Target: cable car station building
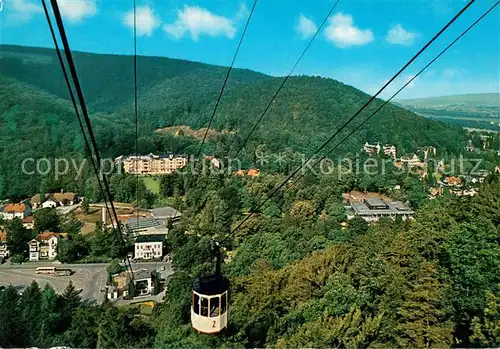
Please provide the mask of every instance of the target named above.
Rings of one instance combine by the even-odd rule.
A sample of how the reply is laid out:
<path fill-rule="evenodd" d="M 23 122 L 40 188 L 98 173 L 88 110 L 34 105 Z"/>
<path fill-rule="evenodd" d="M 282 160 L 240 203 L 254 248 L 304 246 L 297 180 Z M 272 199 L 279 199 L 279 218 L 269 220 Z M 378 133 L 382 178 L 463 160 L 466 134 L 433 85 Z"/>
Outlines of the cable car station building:
<path fill-rule="evenodd" d="M 412 219 L 414 211 L 400 201 L 386 202 L 377 198 L 369 198 L 359 202 L 351 202 L 351 211 L 347 215 L 348 219 L 353 219 L 356 215 L 368 222 L 373 222 L 378 221 L 380 217 L 386 217 L 394 219 L 398 216 L 401 216 L 403 220 Z"/>

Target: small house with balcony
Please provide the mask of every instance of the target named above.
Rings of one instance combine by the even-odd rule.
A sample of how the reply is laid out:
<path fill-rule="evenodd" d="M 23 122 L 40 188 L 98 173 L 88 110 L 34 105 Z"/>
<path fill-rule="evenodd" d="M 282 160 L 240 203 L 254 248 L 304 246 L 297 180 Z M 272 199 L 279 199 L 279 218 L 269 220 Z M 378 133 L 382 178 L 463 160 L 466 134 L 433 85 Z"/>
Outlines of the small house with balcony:
<path fill-rule="evenodd" d="M 52 260 L 56 259 L 57 255 L 57 246 L 60 239 L 66 239 L 68 234 L 64 233 L 43 232 L 43 233 L 37 235 L 35 238 L 28 242 L 29 252 L 29 261 L 48 260 Z"/>

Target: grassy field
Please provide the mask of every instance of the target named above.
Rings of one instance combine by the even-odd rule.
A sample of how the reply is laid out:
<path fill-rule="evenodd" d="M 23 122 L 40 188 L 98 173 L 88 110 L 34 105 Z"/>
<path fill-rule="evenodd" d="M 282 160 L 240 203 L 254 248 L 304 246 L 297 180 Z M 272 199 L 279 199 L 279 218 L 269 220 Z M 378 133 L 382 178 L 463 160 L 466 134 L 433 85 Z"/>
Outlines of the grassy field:
<path fill-rule="evenodd" d="M 156 304 L 156 302 L 154 301 L 149 301 L 145 302 L 134 303 L 127 305 L 123 306 L 124 309 L 130 309 L 139 308 L 141 316 L 142 315 L 151 315 Z"/>
<path fill-rule="evenodd" d="M 145 185 L 148 190 L 155 194 L 159 194 L 160 192 L 160 182 L 159 178 L 153 177 L 142 177 L 142 179 Z"/>

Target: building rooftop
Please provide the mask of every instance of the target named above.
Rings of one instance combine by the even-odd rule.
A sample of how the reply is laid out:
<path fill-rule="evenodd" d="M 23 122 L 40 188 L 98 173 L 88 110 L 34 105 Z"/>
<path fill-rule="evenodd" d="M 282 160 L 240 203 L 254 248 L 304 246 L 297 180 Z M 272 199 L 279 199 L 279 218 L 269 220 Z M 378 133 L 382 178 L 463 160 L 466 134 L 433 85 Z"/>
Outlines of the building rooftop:
<path fill-rule="evenodd" d="M 372 215 L 387 215 L 410 214 L 415 213 L 407 206 L 401 202 L 397 201 L 393 202 L 385 202 L 379 199 L 374 199 L 380 201 L 386 208 L 381 208 L 377 205 L 372 207 L 376 208 L 371 208 L 364 202 L 355 202 L 351 203 L 351 207 L 357 214 L 361 216 Z"/>
<path fill-rule="evenodd" d="M 136 282 L 142 280 L 151 278 L 151 271 L 148 270 L 143 268 L 136 271 L 134 271 L 134 279 Z"/>
<path fill-rule="evenodd" d="M 132 217 L 126 220 L 125 224 L 129 230 L 137 230 L 151 228 L 157 228 L 155 227 L 161 228 L 162 224 L 155 219 L 154 218 Z"/>
<path fill-rule="evenodd" d="M 181 216 L 181 212 L 177 211 L 175 208 L 166 206 L 168 207 L 164 207 L 154 208 L 151 212 L 153 217 L 157 219 L 177 218 Z"/>
<path fill-rule="evenodd" d="M 165 240 L 165 236 L 163 235 L 158 235 L 152 234 L 150 235 L 141 235 L 137 237 L 135 241 L 136 243 L 157 242 L 164 242 Z"/>
<path fill-rule="evenodd" d="M 19 203 L 17 204 L 9 204 L 5 206 L 3 211 L 6 213 L 24 213 L 27 208 L 27 205 L 23 203 Z"/>
<path fill-rule="evenodd" d="M 382 208 L 386 208 L 387 206 L 387 204 L 385 202 L 378 198 L 369 198 L 365 199 L 365 204 L 370 207 L 375 208 L 375 207 L 378 208 L 378 207 Z"/>

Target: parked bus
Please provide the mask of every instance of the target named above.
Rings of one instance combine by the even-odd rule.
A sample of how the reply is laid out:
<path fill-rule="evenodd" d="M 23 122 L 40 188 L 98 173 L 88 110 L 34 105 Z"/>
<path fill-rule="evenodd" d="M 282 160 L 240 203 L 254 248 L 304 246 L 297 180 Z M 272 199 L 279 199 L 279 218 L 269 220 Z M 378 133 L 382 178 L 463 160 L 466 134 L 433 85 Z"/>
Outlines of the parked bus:
<path fill-rule="evenodd" d="M 46 274 L 55 275 L 56 273 L 56 267 L 39 267 L 37 268 L 36 269 L 36 274 Z"/>
<path fill-rule="evenodd" d="M 38 274 L 42 274 L 60 276 L 70 276 L 71 274 L 71 270 L 69 269 L 58 269 L 55 267 L 39 267 L 36 269 L 36 273 Z"/>

